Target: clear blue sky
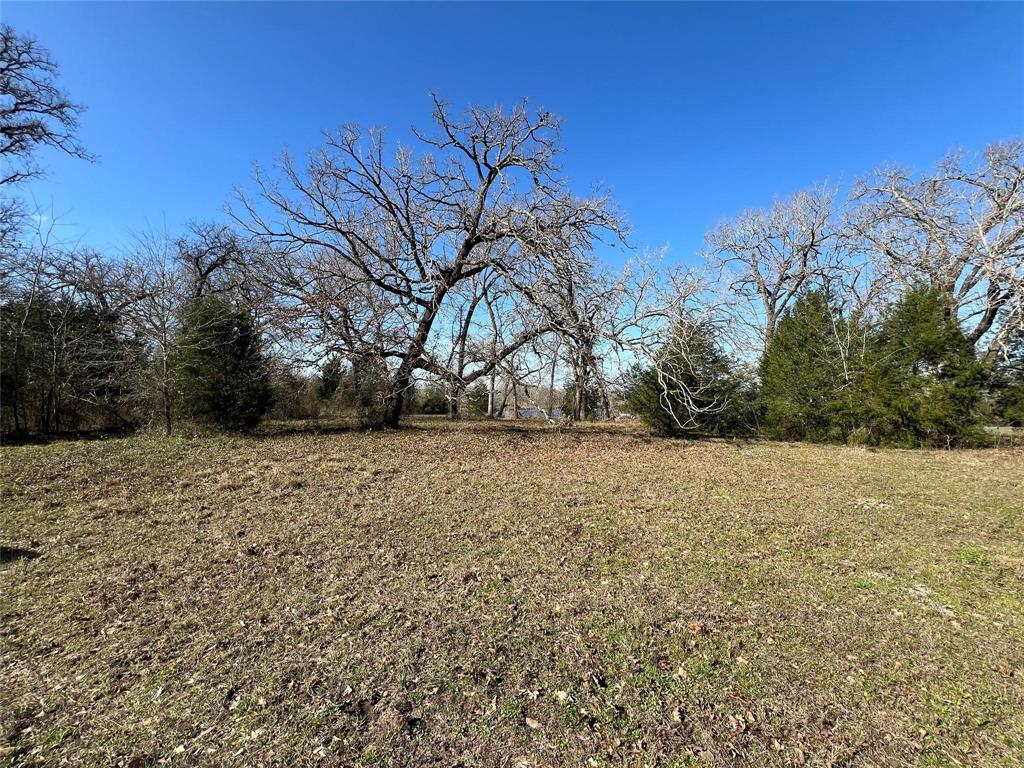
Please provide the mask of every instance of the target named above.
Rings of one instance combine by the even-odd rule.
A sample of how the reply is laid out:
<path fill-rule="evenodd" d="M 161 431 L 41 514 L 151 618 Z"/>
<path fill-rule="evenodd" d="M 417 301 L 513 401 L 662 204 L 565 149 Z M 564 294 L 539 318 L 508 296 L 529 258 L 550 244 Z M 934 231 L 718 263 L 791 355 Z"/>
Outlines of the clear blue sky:
<path fill-rule="evenodd" d="M 505 103 L 524 97 L 564 117 L 565 169 L 581 191 L 598 181 L 608 184 L 634 224 L 634 243 L 655 247 L 669 242 L 674 259 L 691 259 L 706 230 L 721 218 L 826 179 L 845 182 L 883 162 L 929 167 L 951 146 L 979 149 L 990 141 L 1024 133 L 1024 4 L 513 4 L 29 3 L 3 0 L 2 19 L 51 48 L 72 97 L 88 106 L 79 137 L 101 160 L 93 165 L 48 154 L 41 157 L 51 176 L 25 190 L 62 216 L 69 233 L 98 248 L 115 248 L 149 225 L 177 232 L 188 219 L 219 218 L 234 185 L 249 181 L 253 161 L 268 165 L 286 145 L 296 155 L 317 144 L 320 130 L 348 122 L 388 126 L 396 138 L 429 120 L 431 88 L 455 105 Z"/>

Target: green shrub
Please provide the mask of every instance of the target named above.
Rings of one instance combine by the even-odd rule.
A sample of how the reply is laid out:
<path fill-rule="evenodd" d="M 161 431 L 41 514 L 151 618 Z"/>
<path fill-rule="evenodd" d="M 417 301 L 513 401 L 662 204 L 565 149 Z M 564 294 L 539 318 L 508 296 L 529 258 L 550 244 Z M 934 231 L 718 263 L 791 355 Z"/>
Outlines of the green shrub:
<path fill-rule="evenodd" d="M 627 408 L 646 423 L 656 433 L 666 435 L 722 435 L 749 431 L 753 415 L 752 388 L 720 347 L 714 329 L 706 324 L 680 323 L 651 368 L 635 367 L 627 375 L 623 394 Z"/>
<path fill-rule="evenodd" d="M 469 415 L 474 416 L 482 416 L 487 415 L 488 411 L 489 397 L 489 391 L 487 385 L 482 381 L 478 381 L 468 389 L 466 395 L 466 410 Z"/>
<path fill-rule="evenodd" d="M 271 374 L 271 381 L 274 403 L 269 415 L 276 419 L 309 419 L 319 416 L 321 403 L 317 380 L 298 375 L 284 367 L 280 367 Z"/>
<path fill-rule="evenodd" d="M 334 396 L 343 381 L 345 372 L 342 357 L 335 355 L 328 359 L 321 369 L 317 389 L 317 396 L 322 402 L 330 401 Z"/>

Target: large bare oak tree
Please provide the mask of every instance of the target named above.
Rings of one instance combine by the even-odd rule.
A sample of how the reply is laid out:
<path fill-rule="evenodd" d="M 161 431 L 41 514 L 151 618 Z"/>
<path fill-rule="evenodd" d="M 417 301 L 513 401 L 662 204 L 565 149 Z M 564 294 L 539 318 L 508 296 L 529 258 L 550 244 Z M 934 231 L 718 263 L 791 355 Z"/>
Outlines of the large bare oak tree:
<path fill-rule="evenodd" d="M 372 355 L 387 363 L 389 382 L 383 404 L 383 425 L 396 426 L 415 372 L 423 369 L 462 388 L 488 373 L 532 339 L 549 330 L 542 314 L 469 371 L 448 365 L 452 357 L 434 343 L 446 303 L 465 282 L 490 271 L 514 281 L 529 280 L 531 262 L 579 259 L 603 234 L 617 235 L 622 225 L 605 195 L 575 195 L 559 171 L 558 119 L 546 111 L 534 112 L 523 102 L 511 110 L 473 108 L 457 117 L 435 96 L 432 132 L 414 131 L 420 153 L 404 146 L 390 155 L 383 132 L 350 127 L 325 135 L 325 143 L 301 168 L 286 154 L 277 176 L 256 172 L 257 197 L 241 195 L 242 207 L 235 217 L 260 244 L 252 274 L 273 289 L 279 318 L 295 330 L 294 339 L 311 337 L 321 354 Z"/>
<path fill-rule="evenodd" d="M 957 314 L 970 340 L 980 347 L 981 354 L 994 354 L 1006 348 L 1013 333 L 1024 327 L 1024 140 L 991 143 L 979 160 L 959 152 L 949 155 L 931 172 L 917 178 L 903 168 L 884 168 L 858 184 L 853 196 L 854 210 L 850 218 L 851 227 L 876 262 L 877 270 L 897 285 L 910 286 L 923 283 L 939 289 L 948 297 L 951 310 Z"/>
<path fill-rule="evenodd" d="M 749 210 L 721 223 L 706 235 L 706 255 L 713 266 L 721 270 L 730 290 L 736 297 L 752 303 L 753 313 L 742 317 L 756 332 L 762 350 L 767 349 L 782 314 L 808 285 L 827 271 L 828 243 L 836 236 L 832 224 L 833 194 L 828 188 L 797 193 L 788 199 L 776 201 L 770 209 Z"/>

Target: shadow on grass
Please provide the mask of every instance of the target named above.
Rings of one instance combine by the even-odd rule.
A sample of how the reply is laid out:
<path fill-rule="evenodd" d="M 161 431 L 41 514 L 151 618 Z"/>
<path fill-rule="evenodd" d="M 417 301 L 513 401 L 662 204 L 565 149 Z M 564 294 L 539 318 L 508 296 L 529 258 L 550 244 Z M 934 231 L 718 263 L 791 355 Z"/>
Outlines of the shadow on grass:
<path fill-rule="evenodd" d="M 532 442 L 556 435 L 579 441 L 605 437 L 631 437 L 644 443 L 665 442 L 702 442 L 721 441 L 743 447 L 761 442 L 762 438 L 755 435 L 721 436 L 693 434 L 674 436 L 659 435 L 651 432 L 640 421 L 584 421 L 569 425 L 555 424 L 543 419 L 495 419 L 463 416 L 454 420 L 442 415 L 416 415 L 404 417 L 398 428 L 368 424 L 353 416 L 265 421 L 253 431 L 244 433 L 226 433 L 214 427 L 186 421 L 177 423 L 174 434 L 194 437 L 228 435 L 260 441 L 292 436 L 325 436 L 354 433 L 410 432 L 415 433 L 454 431 L 505 436 L 511 439 Z M 61 442 L 89 441 L 120 438 L 147 431 L 145 427 L 124 427 L 44 434 L 0 433 L 0 444 L 5 446 L 44 445 Z"/>
<path fill-rule="evenodd" d="M 11 547 L 4 545 L 0 545 L 0 564 L 7 563 L 22 559 L 33 559 L 38 557 L 40 553 L 35 550 L 19 547 Z"/>
<path fill-rule="evenodd" d="M 261 440 L 297 435 L 326 435 L 367 432 L 374 431 L 372 427 L 364 425 L 354 420 L 334 421 L 329 422 L 310 420 L 304 420 L 293 422 L 274 422 L 263 424 L 256 430 L 245 435 L 250 438 Z"/>
<path fill-rule="evenodd" d="M 556 435 L 581 441 L 591 438 L 614 437 L 632 437 L 645 443 L 660 442 L 727 442 L 741 447 L 757 443 L 762 439 L 755 435 L 728 436 L 692 434 L 676 436 L 666 436 L 653 433 L 639 421 L 584 421 L 569 425 L 553 424 L 543 419 L 491 419 L 484 417 L 463 417 L 453 420 L 443 416 L 416 415 L 405 417 L 398 427 L 383 427 L 362 423 L 355 417 L 266 422 L 248 436 L 257 439 L 267 439 L 293 435 L 324 435 L 354 433 L 395 432 L 430 432 L 449 431 L 502 436 L 525 441 L 534 441 Z"/>
<path fill-rule="evenodd" d="M 0 445 L 7 446 L 30 445 L 45 445 L 53 443 L 100 440 L 127 437 L 139 431 L 137 426 L 121 426 L 120 427 L 48 433 L 27 433 L 5 432 L 0 435 Z"/>
<path fill-rule="evenodd" d="M 524 422 L 461 418 L 456 420 L 451 420 L 444 416 L 417 415 L 405 417 L 397 427 L 390 427 L 364 422 L 356 417 L 338 417 L 326 419 L 306 419 L 286 421 L 271 421 L 265 422 L 246 436 L 258 439 L 263 439 L 294 435 L 324 435 L 354 433 L 416 432 L 429 432 L 450 429 L 493 432 L 498 431 L 524 435 L 536 433 L 546 424 L 538 420 L 533 427 L 523 426 Z"/>

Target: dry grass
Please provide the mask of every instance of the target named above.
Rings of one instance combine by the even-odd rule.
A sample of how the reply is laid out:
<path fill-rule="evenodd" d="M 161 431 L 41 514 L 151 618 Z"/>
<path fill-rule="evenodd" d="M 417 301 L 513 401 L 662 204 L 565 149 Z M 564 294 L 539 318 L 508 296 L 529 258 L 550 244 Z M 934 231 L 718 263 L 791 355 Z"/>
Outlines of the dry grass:
<path fill-rule="evenodd" d="M 262 438 L 134 438 L 3 448 L 0 526 L 0 759 L 16 765 L 435 765 L 439 766 L 682 765 L 1023 765 L 1024 753 L 1024 451 L 906 452 L 765 443 L 682 442 L 648 439 L 623 429 L 552 430 L 466 423 L 428 426 L 388 433 L 281 434 Z"/>

